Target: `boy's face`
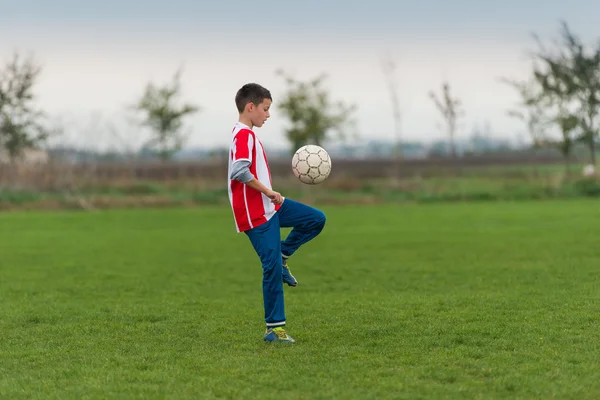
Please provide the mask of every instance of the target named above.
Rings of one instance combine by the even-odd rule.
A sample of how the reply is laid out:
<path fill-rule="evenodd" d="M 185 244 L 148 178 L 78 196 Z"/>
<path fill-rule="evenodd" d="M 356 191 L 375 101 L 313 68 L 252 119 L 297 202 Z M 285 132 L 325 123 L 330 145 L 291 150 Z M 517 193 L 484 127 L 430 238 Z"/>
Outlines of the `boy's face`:
<path fill-rule="evenodd" d="M 270 99 L 265 99 L 258 105 L 251 103 L 247 104 L 247 109 L 249 112 L 249 116 L 253 125 L 253 126 L 261 128 L 263 125 L 270 116 L 269 110 L 272 102 Z"/>

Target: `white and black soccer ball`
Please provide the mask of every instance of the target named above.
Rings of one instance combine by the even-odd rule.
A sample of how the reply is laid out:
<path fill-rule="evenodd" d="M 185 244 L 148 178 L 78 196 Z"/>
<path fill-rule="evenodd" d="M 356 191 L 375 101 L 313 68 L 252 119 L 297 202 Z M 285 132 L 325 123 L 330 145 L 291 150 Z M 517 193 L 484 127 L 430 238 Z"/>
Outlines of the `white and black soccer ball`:
<path fill-rule="evenodd" d="M 596 171 L 595 166 L 592 164 L 588 164 L 590 165 L 586 165 L 583 170 L 583 175 L 586 177 L 591 177 L 595 175 Z"/>
<path fill-rule="evenodd" d="M 311 185 L 319 184 L 327 179 L 331 171 L 332 165 L 330 157 L 327 151 L 321 147 L 316 145 L 306 145 L 299 148 L 295 153 L 292 159 L 292 169 L 295 176 L 303 183 Z"/>

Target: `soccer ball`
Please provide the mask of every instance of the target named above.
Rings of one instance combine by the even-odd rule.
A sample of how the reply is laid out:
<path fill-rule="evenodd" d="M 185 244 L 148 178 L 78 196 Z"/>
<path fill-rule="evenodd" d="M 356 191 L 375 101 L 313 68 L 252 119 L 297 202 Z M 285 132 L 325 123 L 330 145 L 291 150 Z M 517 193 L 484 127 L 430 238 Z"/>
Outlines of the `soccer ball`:
<path fill-rule="evenodd" d="M 331 160 L 327 151 L 321 147 L 316 145 L 306 145 L 298 149 L 295 153 L 292 160 L 292 169 L 295 176 L 303 183 L 313 185 L 321 183 L 327 179 L 331 171 Z"/>
<path fill-rule="evenodd" d="M 586 165 L 583 170 L 583 175 L 587 177 L 590 177 L 594 175 L 595 173 L 595 166 L 591 164 L 587 165 Z"/>

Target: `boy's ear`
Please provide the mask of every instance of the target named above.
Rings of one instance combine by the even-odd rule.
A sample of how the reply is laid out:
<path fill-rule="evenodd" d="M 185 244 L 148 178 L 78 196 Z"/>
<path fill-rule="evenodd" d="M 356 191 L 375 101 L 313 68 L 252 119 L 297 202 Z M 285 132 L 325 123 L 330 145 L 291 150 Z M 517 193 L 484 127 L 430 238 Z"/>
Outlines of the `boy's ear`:
<path fill-rule="evenodd" d="M 247 103 L 246 107 L 246 111 L 251 112 L 253 111 L 254 106 L 253 102 L 248 102 L 250 103 Z"/>

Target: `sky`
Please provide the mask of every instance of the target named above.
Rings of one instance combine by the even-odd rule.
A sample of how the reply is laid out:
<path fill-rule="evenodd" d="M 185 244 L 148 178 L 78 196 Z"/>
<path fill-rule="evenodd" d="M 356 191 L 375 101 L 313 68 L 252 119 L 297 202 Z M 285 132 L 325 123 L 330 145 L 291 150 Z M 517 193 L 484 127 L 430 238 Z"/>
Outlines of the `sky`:
<path fill-rule="evenodd" d="M 36 87 L 37 103 L 65 133 L 60 140 L 78 145 L 103 147 L 113 143 L 133 148 L 145 140 L 127 107 L 139 99 L 147 83 L 167 84 L 177 69 L 182 68 L 183 100 L 197 104 L 202 111 L 185 121 L 190 133 L 188 146 L 199 147 L 227 146 L 237 114 L 233 100 L 235 93 L 245 82 L 258 82 L 271 90 L 274 102 L 270 120 L 257 132 L 266 146 L 285 147 L 284 130 L 288 123 L 276 104 L 286 90 L 285 81 L 274 72 L 281 68 L 298 79 L 307 80 L 326 72 L 326 85 L 333 99 L 356 105 L 356 132 L 361 139 L 394 139 L 394 126 L 389 91 L 380 63 L 383 57 L 391 57 L 397 65 L 396 78 L 402 114 L 401 139 L 429 141 L 445 137 L 440 128 L 441 117 L 427 93 L 432 90 L 438 91 L 446 79 L 466 111 L 458 136 L 468 137 L 476 126 L 489 125 L 494 136 L 512 139 L 527 133 L 521 122 L 508 117 L 505 112 L 519 101 L 515 90 L 499 82 L 502 77 L 524 79 L 531 65 L 526 52 L 535 48 L 532 32 L 548 40 L 557 36 L 561 20 L 565 20 L 585 41 L 594 42 L 600 35 L 596 17 L 600 14 L 600 3 L 596 0 L 549 1 L 529 0 L 480 1 L 470 0 L 423 0 L 418 2 L 381 0 L 358 1 L 306 0 L 301 2 L 278 0 L 245 1 L 237 0 L 172 0 L 165 2 L 114 0 L 95 1 L 71 0 L 0 0 L 0 60 L 7 61 L 15 51 L 35 58 L 43 68 Z"/>

